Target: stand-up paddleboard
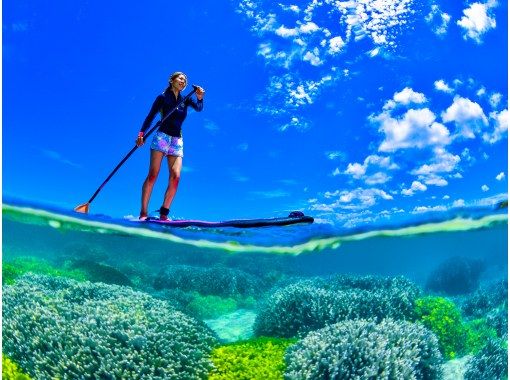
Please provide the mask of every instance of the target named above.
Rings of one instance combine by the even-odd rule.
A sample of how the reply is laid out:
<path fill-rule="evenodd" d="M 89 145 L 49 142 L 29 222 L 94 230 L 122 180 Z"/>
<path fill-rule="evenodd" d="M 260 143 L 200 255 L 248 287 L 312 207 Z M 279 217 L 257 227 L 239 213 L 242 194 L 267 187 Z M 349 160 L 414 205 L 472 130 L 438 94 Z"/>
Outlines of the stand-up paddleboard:
<path fill-rule="evenodd" d="M 314 218 L 309 216 L 305 216 L 301 211 L 292 211 L 287 217 L 283 217 L 259 219 L 245 219 L 221 221 L 217 222 L 197 220 L 162 220 L 155 218 L 149 218 L 142 222 L 147 223 L 153 223 L 173 227 L 188 227 L 192 226 L 199 227 L 225 227 L 248 228 L 260 227 L 279 226 L 283 226 L 303 223 L 304 224 L 310 224 L 314 222 Z"/>

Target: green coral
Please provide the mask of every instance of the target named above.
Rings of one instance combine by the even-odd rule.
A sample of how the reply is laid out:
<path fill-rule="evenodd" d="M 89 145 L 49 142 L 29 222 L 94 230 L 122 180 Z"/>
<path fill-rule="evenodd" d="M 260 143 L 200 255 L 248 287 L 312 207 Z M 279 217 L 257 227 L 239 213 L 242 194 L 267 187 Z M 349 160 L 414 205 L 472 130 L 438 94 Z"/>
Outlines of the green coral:
<path fill-rule="evenodd" d="M 452 359 L 456 357 L 465 350 L 465 344 L 467 333 L 462 321 L 462 317 L 460 311 L 452 301 L 442 297 L 430 297 L 418 298 L 415 303 L 415 308 L 418 320 L 435 333 L 438 339 L 441 353 L 448 359 Z"/>
<path fill-rule="evenodd" d="M 223 298 L 218 296 L 210 295 L 203 296 L 196 292 L 193 292 L 193 300 L 188 304 L 187 308 L 190 313 L 198 318 L 207 319 L 216 318 L 220 316 L 234 311 L 237 309 L 238 305 L 235 299 L 231 298 Z"/>
<path fill-rule="evenodd" d="M 2 379 L 9 380 L 30 380 L 30 377 L 22 372 L 18 365 L 6 356 L 2 354 Z"/>
<path fill-rule="evenodd" d="M 466 323 L 466 347 L 469 352 L 473 354 L 478 354 L 487 343 L 489 340 L 497 338 L 497 332 L 494 328 L 489 325 L 485 319 L 477 319 Z"/>
<path fill-rule="evenodd" d="M 78 269 L 64 269 L 53 266 L 46 260 L 31 256 L 24 257 L 18 257 L 11 261 L 2 263 L 2 283 L 8 285 L 13 284 L 18 277 L 28 272 L 56 277 L 64 277 L 80 281 L 87 281 L 87 276 L 83 271 Z"/>
<path fill-rule="evenodd" d="M 270 380 L 283 379 L 283 375 L 285 371 L 285 364 L 284 357 L 286 349 L 297 341 L 296 339 L 283 339 L 263 337 L 242 342 L 238 342 L 218 347 L 213 350 L 211 357 L 214 367 L 209 376 L 209 380 L 258 380 L 256 379 Z"/>

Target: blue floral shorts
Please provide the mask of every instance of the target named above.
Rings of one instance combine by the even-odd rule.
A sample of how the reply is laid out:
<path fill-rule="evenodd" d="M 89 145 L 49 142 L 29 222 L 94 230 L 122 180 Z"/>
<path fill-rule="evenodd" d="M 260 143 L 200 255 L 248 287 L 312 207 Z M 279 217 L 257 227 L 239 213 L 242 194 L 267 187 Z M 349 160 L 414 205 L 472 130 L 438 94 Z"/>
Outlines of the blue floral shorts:
<path fill-rule="evenodd" d="M 162 152 L 166 155 L 179 157 L 183 157 L 183 139 L 178 137 L 171 136 L 165 133 L 158 131 L 154 137 L 151 144 L 151 149 Z"/>

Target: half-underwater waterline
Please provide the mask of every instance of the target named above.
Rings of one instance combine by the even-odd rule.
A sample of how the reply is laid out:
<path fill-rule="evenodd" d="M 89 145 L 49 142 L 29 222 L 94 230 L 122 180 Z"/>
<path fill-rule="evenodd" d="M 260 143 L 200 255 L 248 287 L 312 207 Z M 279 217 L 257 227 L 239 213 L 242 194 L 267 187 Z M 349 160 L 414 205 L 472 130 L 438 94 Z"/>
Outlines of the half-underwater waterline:
<path fill-rule="evenodd" d="M 167 229 L 137 222 L 69 212 L 11 200 L 3 205 L 3 316 L 3 378 L 164 379 L 507 379 L 507 271 L 508 221 L 506 209 L 465 212 L 398 226 L 343 230 L 320 224 L 254 229 Z"/>

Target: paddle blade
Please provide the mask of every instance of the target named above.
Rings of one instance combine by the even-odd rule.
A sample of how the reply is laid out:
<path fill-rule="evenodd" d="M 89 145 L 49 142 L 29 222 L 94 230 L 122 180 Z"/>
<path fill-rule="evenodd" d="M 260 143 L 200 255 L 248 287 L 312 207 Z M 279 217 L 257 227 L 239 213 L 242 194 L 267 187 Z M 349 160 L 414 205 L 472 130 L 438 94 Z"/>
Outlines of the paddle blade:
<path fill-rule="evenodd" d="M 78 205 L 74 210 L 77 212 L 84 213 L 88 213 L 89 209 L 89 203 L 85 203 L 85 204 Z"/>

